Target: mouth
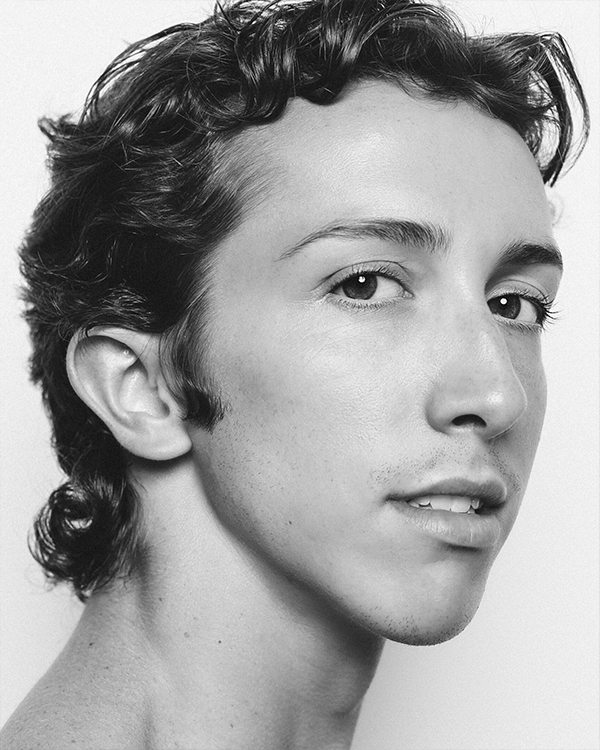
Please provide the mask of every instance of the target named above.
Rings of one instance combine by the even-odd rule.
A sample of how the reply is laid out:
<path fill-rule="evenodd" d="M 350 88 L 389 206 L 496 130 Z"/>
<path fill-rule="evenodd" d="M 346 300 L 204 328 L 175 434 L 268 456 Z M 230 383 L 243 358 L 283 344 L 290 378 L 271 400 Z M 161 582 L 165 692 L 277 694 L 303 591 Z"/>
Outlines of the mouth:
<path fill-rule="evenodd" d="M 455 513 L 474 514 L 479 510 L 482 504 L 478 498 L 455 496 L 448 496 L 421 497 L 405 501 L 413 507 L 426 510 L 436 510 L 447 511 Z"/>
<path fill-rule="evenodd" d="M 430 485 L 413 493 L 393 494 L 387 497 L 399 514 L 403 522 L 409 523 L 431 536 L 453 546 L 473 548 L 491 548 L 497 545 L 503 533 L 504 525 L 499 515 L 507 500 L 507 489 L 501 481 L 494 479 L 478 482 L 468 479 L 450 479 Z"/>

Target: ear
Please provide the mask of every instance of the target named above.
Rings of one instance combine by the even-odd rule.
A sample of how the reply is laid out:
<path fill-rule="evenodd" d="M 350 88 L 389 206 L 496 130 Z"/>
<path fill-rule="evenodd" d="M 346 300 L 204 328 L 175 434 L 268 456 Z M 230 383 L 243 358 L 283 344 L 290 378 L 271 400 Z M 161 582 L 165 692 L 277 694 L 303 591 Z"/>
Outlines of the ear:
<path fill-rule="evenodd" d="M 169 460 L 186 454 L 191 448 L 191 441 L 177 404 L 167 387 L 160 365 L 157 335 L 109 327 L 98 327 L 85 334 L 79 333 L 70 342 L 67 354 L 67 372 L 72 386 L 81 399 L 105 423 L 119 443 L 132 454 L 149 460 Z"/>

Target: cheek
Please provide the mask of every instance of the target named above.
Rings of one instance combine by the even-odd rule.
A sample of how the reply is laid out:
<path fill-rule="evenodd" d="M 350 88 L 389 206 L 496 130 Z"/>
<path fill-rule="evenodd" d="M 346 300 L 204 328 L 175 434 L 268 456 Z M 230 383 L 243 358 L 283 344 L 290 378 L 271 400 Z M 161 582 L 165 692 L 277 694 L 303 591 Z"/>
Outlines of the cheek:
<path fill-rule="evenodd" d="M 546 408 L 547 396 L 547 388 L 546 379 L 541 357 L 539 337 L 534 343 L 525 337 L 517 341 L 508 343 L 514 368 L 527 397 L 527 409 L 508 437 L 513 443 L 513 454 L 521 463 L 523 476 L 527 477 L 530 473 L 542 430 Z"/>
<path fill-rule="evenodd" d="M 349 524 L 359 513 L 368 491 L 373 463 L 381 459 L 381 446 L 395 444 L 382 429 L 382 421 L 391 408 L 392 393 L 399 390 L 390 381 L 382 360 L 389 358 L 377 337 L 358 338 L 355 325 L 338 325 L 317 333 L 316 326 L 303 325 L 302 331 L 281 325 L 287 334 L 284 338 L 274 325 L 269 330 L 269 335 L 248 337 L 230 339 L 227 356 L 216 363 L 215 378 L 221 387 L 229 411 L 211 435 L 205 470 L 211 475 L 214 495 L 239 526 L 278 525 L 280 534 L 304 531 L 309 539 L 318 537 L 319 530 L 311 525 L 318 520 L 323 530 L 330 522 L 339 525 L 341 511 Z"/>
<path fill-rule="evenodd" d="M 382 360 L 386 355 L 386 348 L 376 336 L 369 338 L 357 336 L 356 326 L 351 323 L 326 326 L 304 323 L 301 328 L 284 325 L 269 328 L 248 347 L 240 340 L 234 343 L 227 361 L 220 369 L 224 376 L 220 381 L 233 415 L 245 424 L 245 428 L 262 441 L 273 441 L 283 448 L 289 443 L 303 447 L 301 453 L 322 442 L 350 443 L 369 433 L 376 433 L 390 385 L 386 386 Z"/>

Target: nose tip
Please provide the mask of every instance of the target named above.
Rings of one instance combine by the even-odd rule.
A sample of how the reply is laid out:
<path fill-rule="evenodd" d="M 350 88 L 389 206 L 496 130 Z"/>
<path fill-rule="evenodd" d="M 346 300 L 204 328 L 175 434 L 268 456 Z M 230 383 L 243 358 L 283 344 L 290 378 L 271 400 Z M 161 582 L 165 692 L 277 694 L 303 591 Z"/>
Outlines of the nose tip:
<path fill-rule="evenodd" d="M 478 345 L 470 356 L 464 348 L 455 350 L 438 370 L 439 376 L 432 389 L 428 405 L 428 421 L 434 429 L 448 434 L 469 430 L 476 432 L 487 440 L 497 437 L 509 431 L 520 419 L 527 408 L 527 397 L 522 383 L 514 367 L 509 353 L 503 339 L 491 341 L 479 339 Z"/>

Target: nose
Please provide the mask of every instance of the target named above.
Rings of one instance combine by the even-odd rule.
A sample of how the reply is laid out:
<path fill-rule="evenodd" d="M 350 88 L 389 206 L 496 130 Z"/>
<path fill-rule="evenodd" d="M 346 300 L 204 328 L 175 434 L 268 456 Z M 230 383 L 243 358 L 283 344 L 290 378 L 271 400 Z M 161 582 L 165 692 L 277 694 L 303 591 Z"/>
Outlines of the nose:
<path fill-rule="evenodd" d="M 440 345 L 432 347 L 435 358 L 435 376 L 427 403 L 427 418 L 430 425 L 438 431 L 450 434 L 471 429 L 488 441 L 508 431 L 521 419 L 527 407 L 527 397 L 521 381 L 515 369 L 505 337 L 497 322 L 487 315 L 482 325 L 481 320 L 457 320 L 454 325 L 446 324 L 430 342 L 438 341 Z"/>

